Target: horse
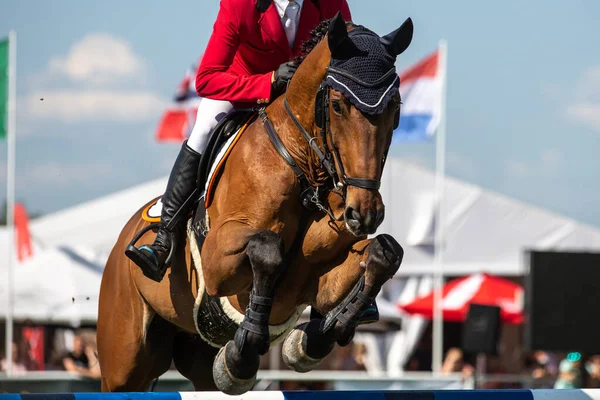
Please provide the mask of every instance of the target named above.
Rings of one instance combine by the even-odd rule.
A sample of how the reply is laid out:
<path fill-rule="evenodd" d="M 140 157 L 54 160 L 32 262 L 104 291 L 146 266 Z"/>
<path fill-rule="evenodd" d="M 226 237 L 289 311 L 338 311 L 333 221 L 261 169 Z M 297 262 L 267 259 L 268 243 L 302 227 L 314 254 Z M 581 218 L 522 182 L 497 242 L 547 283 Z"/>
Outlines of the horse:
<path fill-rule="evenodd" d="M 151 244 L 155 234 L 144 214 L 159 198 L 148 200 L 125 224 L 108 258 L 101 281 L 97 332 L 102 391 L 146 391 L 173 363 L 179 372 L 193 383 L 196 390 L 243 394 L 254 387 L 260 359 L 274 344 L 282 342 L 282 358 L 288 367 L 299 372 L 311 371 L 337 346 L 349 345 L 359 324 L 375 322 L 366 316 L 383 284 L 395 275 L 403 259 L 403 249 L 393 237 L 383 233 L 370 238 L 384 219 L 384 206 L 379 187 L 393 131 L 399 122 L 400 98 L 394 60 L 410 46 L 414 29 L 410 17 L 397 29 L 382 37 L 362 26 L 344 22 L 339 14 L 314 29 L 285 94 L 255 110 L 218 173 L 210 202 L 201 201 L 181 233 L 180 244 L 172 255 L 166 277 L 160 283 L 148 278 L 124 254 L 125 246 L 133 240 Z M 296 324 L 305 308 L 311 307 L 310 321 Z"/>

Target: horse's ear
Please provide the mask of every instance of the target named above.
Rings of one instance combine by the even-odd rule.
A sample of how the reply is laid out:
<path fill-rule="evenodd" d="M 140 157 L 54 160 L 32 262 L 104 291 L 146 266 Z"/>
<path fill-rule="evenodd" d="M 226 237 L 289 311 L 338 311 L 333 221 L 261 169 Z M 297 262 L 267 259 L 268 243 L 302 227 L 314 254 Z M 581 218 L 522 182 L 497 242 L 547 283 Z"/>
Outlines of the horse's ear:
<path fill-rule="evenodd" d="M 356 48 L 348 36 L 346 25 L 340 12 L 337 13 L 330 22 L 328 32 L 328 45 L 333 58 L 342 59 L 351 56 L 353 52 L 358 50 Z"/>
<path fill-rule="evenodd" d="M 386 47 L 390 55 L 397 56 L 404 52 L 409 46 L 412 40 L 413 34 L 413 24 L 411 18 L 408 18 L 398 29 L 386 35 L 380 39 L 382 44 Z"/>

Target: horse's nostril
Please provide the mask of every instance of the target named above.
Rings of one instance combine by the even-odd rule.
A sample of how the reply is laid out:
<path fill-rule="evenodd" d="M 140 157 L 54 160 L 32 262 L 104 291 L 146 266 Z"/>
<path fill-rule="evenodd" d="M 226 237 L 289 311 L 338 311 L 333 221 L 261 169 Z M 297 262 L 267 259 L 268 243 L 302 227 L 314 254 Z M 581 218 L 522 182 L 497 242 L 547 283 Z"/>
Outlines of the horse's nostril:
<path fill-rule="evenodd" d="M 351 207 L 347 207 L 345 211 L 345 217 L 347 220 L 351 220 L 360 221 L 361 217 L 360 213 L 355 210 L 355 209 Z"/>

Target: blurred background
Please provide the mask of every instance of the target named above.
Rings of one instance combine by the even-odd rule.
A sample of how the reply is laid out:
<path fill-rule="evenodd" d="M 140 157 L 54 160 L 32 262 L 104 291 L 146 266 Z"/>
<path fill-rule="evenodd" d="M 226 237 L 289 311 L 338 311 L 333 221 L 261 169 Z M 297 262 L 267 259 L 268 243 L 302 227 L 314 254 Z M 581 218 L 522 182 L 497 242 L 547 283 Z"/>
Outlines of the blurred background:
<path fill-rule="evenodd" d="M 337 349 L 320 368 L 332 373 L 301 379 L 279 371 L 285 368 L 276 349 L 263 359 L 262 388 L 317 388 L 596 387 L 600 385 L 600 348 L 591 337 L 599 326 L 595 312 L 600 293 L 600 210 L 600 158 L 600 58 L 597 23 L 600 18 L 600 3 L 592 0 L 507 2 L 392 0 L 348 0 L 354 21 L 382 35 L 394 30 L 409 16 L 415 24 L 413 43 L 397 60 L 404 106 L 399 129 L 395 133 L 381 188 L 387 216 L 379 231 L 392 234 L 405 249 L 404 265 L 380 295 L 381 322 L 359 331 L 353 345 Z M 146 200 L 161 194 L 181 143 L 192 126 L 198 99 L 193 91 L 195 71 L 209 37 L 220 5 L 216 0 L 164 2 L 157 1 L 47 2 L 4 0 L 0 6 L 0 42 L 16 31 L 16 146 L 14 175 L 6 154 L 10 151 L 5 130 L 0 141 L 0 198 L 7 198 L 7 176 L 14 177 L 15 204 L 10 213 L 16 234 L 14 245 L 10 239 L 5 201 L 0 213 L 0 357 L 6 370 L 5 333 L 9 285 L 13 292 L 13 375 L 30 376 L 28 383 L 0 374 L 0 391 L 98 390 L 99 369 L 95 355 L 95 325 L 100 278 L 107 257 L 124 223 Z M 433 289 L 436 282 L 444 282 L 442 323 L 433 323 Z M 174 371 L 158 389 L 187 388 Z M 477 318 L 491 318 L 483 331 L 477 329 Z M 49 386 L 40 374 L 51 374 L 58 386 Z"/>

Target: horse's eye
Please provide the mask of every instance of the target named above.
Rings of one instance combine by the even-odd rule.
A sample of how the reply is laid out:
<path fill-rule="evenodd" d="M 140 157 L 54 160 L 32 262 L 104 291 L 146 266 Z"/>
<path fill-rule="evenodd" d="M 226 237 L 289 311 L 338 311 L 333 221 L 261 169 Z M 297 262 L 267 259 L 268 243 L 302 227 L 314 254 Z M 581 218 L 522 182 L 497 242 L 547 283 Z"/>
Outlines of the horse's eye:
<path fill-rule="evenodd" d="M 332 108 L 335 114 L 336 113 L 338 115 L 342 115 L 342 108 L 340 103 L 339 100 L 333 100 L 331 104 L 332 104 Z"/>

